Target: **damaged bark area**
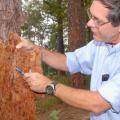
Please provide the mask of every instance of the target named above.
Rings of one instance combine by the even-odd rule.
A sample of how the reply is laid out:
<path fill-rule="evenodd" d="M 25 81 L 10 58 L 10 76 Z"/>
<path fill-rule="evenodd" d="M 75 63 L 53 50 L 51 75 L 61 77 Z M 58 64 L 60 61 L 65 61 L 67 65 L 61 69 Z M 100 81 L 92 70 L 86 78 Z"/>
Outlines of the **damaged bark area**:
<path fill-rule="evenodd" d="M 23 78 L 23 76 L 16 71 L 16 66 L 25 72 L 29 72 L 30 68 L 33 71 L 37 72 L 42 73 L 41 64 L 41 60 L 40 62 L 41 56 L 40 51 L 39 49 L 35 49 L 32 51 L 17 50 L 15 47 L 20 41 L 20 37 L 16 34 L 12 33 L 9 35 L 9 39 L 6 46 L 5 44 L 1 42 L 0 45 L 0 120 L 36 120 L 36 110 L 34 102 L 35 94 L 32 92 L 30 90 L 28 86 Z"/>

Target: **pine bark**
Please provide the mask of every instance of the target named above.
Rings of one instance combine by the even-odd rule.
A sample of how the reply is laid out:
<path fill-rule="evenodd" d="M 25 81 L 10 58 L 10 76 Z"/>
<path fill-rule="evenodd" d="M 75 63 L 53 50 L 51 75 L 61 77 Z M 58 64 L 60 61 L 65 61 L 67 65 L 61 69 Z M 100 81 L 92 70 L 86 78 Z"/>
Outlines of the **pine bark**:
<path fill-rule="evenodd" d="M 22 11 L 21 4 L 21 0 L 0 0 L 0 39 L 5 42 L 6 40 L 7 42 L 8 38 L 9 32 L 15 32 L 19 34 L 20 36 L 20 29 L 22 24 L 24 23 L 25 19 L 25 15 Z"/>
<path fill-rule="evenodd" d="M 35 49 L 32 51 L 17 50 L 15 47 L 21 41 L 19 36 L 17 34 L 21 35 L 20 34 L 20 28 L 23 23 L 24 23 L 25 19 L 25 17 L 22 11 L 21 5 L 21 1 L 19 0 L 1 0 L 0 3 L 0 120 L 36 120 L 36 109 L 34 100 L 35 96 L 30 90 L 24 79 L 22 75 L 21 75 L 16 71 L 16 67 L 20 68 L 21 69 L 25 72 L 29 72 L 30 68 L 33 71 L 42 73 L 41 64 L 41 55 L 39 49 Z"/>

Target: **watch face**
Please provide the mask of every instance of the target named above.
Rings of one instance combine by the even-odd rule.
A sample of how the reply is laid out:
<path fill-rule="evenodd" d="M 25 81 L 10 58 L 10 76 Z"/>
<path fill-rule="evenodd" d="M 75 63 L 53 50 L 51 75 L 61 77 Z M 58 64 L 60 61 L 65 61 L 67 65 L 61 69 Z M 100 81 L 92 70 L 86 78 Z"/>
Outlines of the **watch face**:
<path fill-rule="evenodd" d="M 52 86 L 48 85 L 46 88 L 46 93 L 49 95 L 53 95 L 54 91 L 54 90 Z"/>

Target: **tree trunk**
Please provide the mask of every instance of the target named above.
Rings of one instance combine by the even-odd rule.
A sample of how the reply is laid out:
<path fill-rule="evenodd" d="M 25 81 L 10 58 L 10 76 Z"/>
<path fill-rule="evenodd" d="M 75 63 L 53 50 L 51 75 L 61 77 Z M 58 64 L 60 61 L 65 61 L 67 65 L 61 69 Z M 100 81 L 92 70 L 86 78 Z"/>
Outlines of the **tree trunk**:
<path fill-rule="evenodd" d="M 57 51 L 63 54 L 64 54 L 64 47 L 63 34 L 63 19 L 61 15 L 58 15 L 57 18 L 58 28 L 57 41 Z M 59 6 L 61 7 L 62 5 L 62 0 L 57 0 Z M 58 74 L 63 75 L 66 73 L 62 71 L 58 71 Z M 62 13 L 61 12 L 61 14 L 62 14 Z"/>
<path fill-rule="evenodd" d="M 30 68 L 33 71 L 42 72 L 41 68 L 40 67 L 41 64 L 40 59 L 40 51 L 37 49 L 33 51 L 30 52 L 22 50 L 16 50 L 15 46 L 20 42 L 20 38 L 17 34 L 11 33 L 9 32 L 15 32 L 19 34 L 20 34 L 20 27 L 24 21 L 24 15 L 22 12 L 21 5 L 21 1 L 19 0 L 1 0 L 0 3 L 0 37 L 1 41 L 0 46 L 0 120 L 35 120 L 36 118 L 35 112 L 34 95 L 29 89 L 23 78 L 23 76 L 19 74 L 16 70 L 16 66 L 17 67 L 21 69 L 25 72 L 29 72 Z M 9 35 L 9 40 L 8 38 Z"/>
<path fill-rule="evenodd" d="M 21 0 L 0 0 L 0 29 L 1 27 L 0 32 L 0 39 L 4 41 L 7 41 L 8 36 L 9 32 L 15 32 L 19 34 L 20 36 L 20 28 L 23 23 L 25 20 L 25 16 L 22 11 L 21 4 Z"/>
<path fill-rule="evenodd" d="M 85 32 L 84 34 L 85 27 L 84 12 L 84 5 L 82 0 L 69 0 L 68 3 L 68 12 L 69 28 L 69 51 L 74 51 L 75 49 L 80 47 L 84 45 L 85 43 Z M 80 73 L 76 73 L 78 74 L 72 75 L 71 79 L 73 80 L 73 86 L 80 88 L 84 88 L 84 79 L 83 75 L 80 74 Z"/>
<path fill-rule="evenodd" d="M 63 35 L 63 19 L 61 15 L 58 15 L 57 17 L 58 29 L 57 42 L 57 51 L 64 54 L 64 48 Z M 58 0 L 58 3 L 61 7 L 62 5 L 62 0 Z M 61 14 L 62 14 L 62 13 L 61 12 Z"/>

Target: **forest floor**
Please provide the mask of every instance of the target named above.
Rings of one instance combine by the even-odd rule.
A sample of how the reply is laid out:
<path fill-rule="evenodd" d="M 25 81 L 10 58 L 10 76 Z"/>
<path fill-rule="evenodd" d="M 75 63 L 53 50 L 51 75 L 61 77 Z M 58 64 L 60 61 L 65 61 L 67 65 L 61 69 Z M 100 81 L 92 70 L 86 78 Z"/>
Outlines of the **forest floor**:
<path fill-rule="evenodd" d="M 37 120 L 89 120 L 89 112 L 84 111 L 80 109 L 75 108 L 63 103 L 62 103 L 60 104 L 59 104 L 50 109 L 46 112 L 38 112 L 37 115 Z"/>

